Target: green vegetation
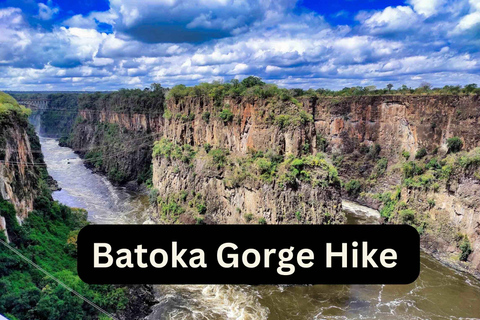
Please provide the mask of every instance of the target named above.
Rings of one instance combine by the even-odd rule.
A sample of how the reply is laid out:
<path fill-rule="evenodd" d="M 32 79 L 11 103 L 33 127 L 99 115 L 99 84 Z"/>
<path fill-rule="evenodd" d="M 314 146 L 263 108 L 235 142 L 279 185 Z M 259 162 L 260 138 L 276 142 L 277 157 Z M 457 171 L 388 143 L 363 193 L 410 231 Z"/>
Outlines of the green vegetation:
<path fill-rule="evenodd" d="M 441 88 L 433 88 L 427 83 L 423 83 L 417 88 L 411 88 L 403 85 L 394 90 L 393 85 L 389 84 L 386 88 L 378 89 L 374 86 L 360 87 L 362 86 L 350 87 L 346 87 L 337 91 L 321 88 L 316 90 L 312 89 L 305 90 L 297 88 L 291 89 L 282 89 L 272 84 L 267 84 L 257 77 L 251 76 L 242 80 L 241 82 L 235 79 L 225 83 L 221 82 L 201 83 L 193 87 L 187 87 L 184 85 L 177 85 L 170 89 L 167 98 L 180 99 L 188 96 L 195 97 L 199 97 L 203 96 L 221 100 L 225 97 L 237 97 L 242 96 L 251 97 L 255 96 L 260 98 L 267 99 L 273 97 L 277 97 L 282 101 L 290 101 L 296 104 L 298 103 L 297 98 L 303 97 L 307 98 L 316 97 L 337 97 L 379 95 L 449 95 L 453 94 L 457 95 L 462 94 L 467 95 L 476 94 L 480 94 L 480 88 L 475 84 L 470 84 L 463 87 L 459 86 L 445 86 Z"/>
<path fill-rule="evenodd" d="M 469 240 L 467 236 L 464 236 L 462 241 L 459 246 L 460 251 L 461 249 L 461 253 L 459 259 L 459 260 L 463 261 L 467 261 L 469 256 L 472 252 L 472 248 Z"/>
<path fill-rule="evenodd" d="M 317 149 L 321 152 L 325 152 L 327 148 L 328 144 L 327 139 L 321 134 L 317 134 L 316 137 L 316 143 Z"/>
<path fill-rule="evenodd" d="M 148 113 L 154 115 L 164 115 L 165 89 L 158 84 L 153 83 L 150 88 L 140 89 L 121 89 L 117 91 L 106 93 L 97 92 L 95 93 L 81 94 L 78 98 L 78 105 L 79 109 L 87 109 L 100 110 L 105 109 L 112 111 L 130 114 L 135 113 Z"/>
<path fill-rule="evenodd" d="M 8 115 L 10 112 L 14 112 L 27 117 L 31 114 L 31 110 L 21 105 L 19 105 L 17 101 L 11 96 L 5 93 L 1 92 L 0 93 L 0 118 L 4 115 Z"/>
<path fill-rule="evenodd" d="M 208 154 L 212 159 L 213 162 L 217 167 L 219 169 L 223 167 L 227 164 L 227 157 L 229 153 L 227 150 L 219 148 L 215 149 L 211 149 L 208 153 Z"/>
<path fill-rule="evenodd" d="M 244 215 L 245 221 L 248 223 L 253 220 L 253 215 L 254 214 L 248 213 Z"/>
<path fill-rule="evenodd" d="M 309 114 L 307 114 L 304 110 L 300 110 L 300 112 L 296 115 L 281 114 L 275 117 L 274 123 L 280 127 L 281 128 L 285 128 L 292 125 L 293 126 L 304 125 L 310 122 L 313 122 L 313 116 Z"/>
<path fill-rule="evenodd" d="M 455 153 L 461 151 L 461 150 L 463 147 L 463 141 L 458 137 L 454 137 L 447 139 L 447 141 L 448 153 Z"/>
<path fill-rule="evenodd" d="M 418 150 L 415 155 L 415 159 L 420 159 L 424 158 L 427 154 L 427 152 L 425 148 L 422 148 Z"/>
<path fill-rule="evenodd" d="M 181 146 L 163 137 L 162 139 L 154 143 L 153 152 L 153 156 L 155 157 L 159 156 L 165 158 L 169 160 L 180 160 L 186 164 L 190 164 L 194 158 L 196 153 L 193 147 L 187 144 Z"/>
<path fill-rule="evenodd" d="M 72 209 L 51 200 L 50 193 L 45 183 L 41 181 L 42 193 L 35 201 L 34 208 L 22 225 L 18 224 L 13 206 L 7 201 L 0 199 L 0 214 L 6 219 L 11 245 L 34 262 L 60 280 L 104 309 L 111 313 L 115 313 L 125 308 L 128 302 L 127 294 L 128 290 L 123 287 L 108 285 L 89 285 L 79 280 L 76 271 L 76 239 L 79 229 L 87 224 L 85 211 L 80 209 Z M 11 319 L 99 319 L 98 311 L 45 275 L 25 262 L 5 247 L 0 245 L 0 314 L 9 314 Z M 5 235 L 0 231 L 0 237 L 5 240 Z"/>
<path fill-rule="evenodd" d="M 219 114 L 219 118 L 223 120 L 224 124 L 226 124 L 232 121 L 234 116 L 230 109 L 226 108 L 224 108 Z"/>
<path fill-rule="evenodd" d="M 399 211 L 400 218 L 403 223 L 406 223 L 413 222 L 413 221 L 415 217 L 415 211 L 411 209 L 405 209 Z"/>
<path fill-rule="evenodd" d="M 388 165 L 388 161 L 387 158 L 379 158 L 369 178 L 372 180 L 374 180 L 380 177 L 384 174 L 386 170 Z"/>
<path fill-rule="evenodd" d="M 258 219 L 258 224 L 262 225 L 266 225 L 267 223 L 266 219 L 262 217 Z"/>
<path fill-rule="evenodd" d="M 345 189 L 347 192 L 349 196 L 354 197 L 358 196 L 360 194 L 362 187 L 362 186 L 359 180 L 353 179 L 354 180 L 350 180 L 345 186 Z"/>

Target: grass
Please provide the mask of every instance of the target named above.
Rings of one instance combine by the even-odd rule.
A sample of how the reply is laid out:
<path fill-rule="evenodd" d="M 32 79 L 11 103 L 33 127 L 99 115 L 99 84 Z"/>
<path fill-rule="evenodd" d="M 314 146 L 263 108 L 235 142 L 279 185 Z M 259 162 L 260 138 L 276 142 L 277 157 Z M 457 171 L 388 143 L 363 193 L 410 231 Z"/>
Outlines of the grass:
<path fill-rule="evenodd" d="M 0 116 L 3 115 L 7 115 L 11 112 L 15 112 L 17 113 L 28 117 L 31 113 L 31 110 L 23 106 L 18 104 L 18 103 L 14 98 L 7 94 L 3 92 L 0 92 Z"/>

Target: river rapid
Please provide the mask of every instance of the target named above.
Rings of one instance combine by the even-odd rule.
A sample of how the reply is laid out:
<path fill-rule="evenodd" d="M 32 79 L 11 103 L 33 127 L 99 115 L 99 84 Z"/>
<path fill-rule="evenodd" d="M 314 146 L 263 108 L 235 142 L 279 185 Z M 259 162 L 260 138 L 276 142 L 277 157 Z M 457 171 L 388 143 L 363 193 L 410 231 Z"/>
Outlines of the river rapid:
<path fill-rule="evenodd" d="M 448 268 L 422 252 L 420 277 L 413 283 L 408 285 L 362 285 L 268 286 L 247 286 L 219 285 L 197 286 L 155 286 L 159 302 L 148 320 L 169 319 L 268 319 L 272 320 L 293 319 L 480 319 L 480 282 L 472 277 Z M 53 193 L 54 199 L 73 207 L 87 208 L 90 222 L 100 224 L 144 223 L 147 219 L 148 197 L 113 185 L 104 177 L 94 173 L 85 167 L 82 160 L 69 148 L 60 147 L 55 139 L 41 137 L 42 150 L 51 176 L 57 181 L 62 190 Z M 375 223 L 378 219 L 378 213 L 371 209 L 350 203 L 346 203 L 347 223 Z"/>

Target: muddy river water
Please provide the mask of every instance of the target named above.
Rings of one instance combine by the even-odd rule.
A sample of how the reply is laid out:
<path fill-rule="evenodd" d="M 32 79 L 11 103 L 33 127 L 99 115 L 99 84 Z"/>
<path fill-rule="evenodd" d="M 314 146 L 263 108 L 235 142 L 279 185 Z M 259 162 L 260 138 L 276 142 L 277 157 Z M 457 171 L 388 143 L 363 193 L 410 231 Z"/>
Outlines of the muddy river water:
<path fill-rule="evenodd" d="M 155 286 L 159 304 L 155 306 L 148 320 L 165 319 L 338 319 L 480 319 L 480 282 L 472 277 L 448 268 L 422 252 L 420 277 L 413 283 L 408 285 L 359 285 L 271 286 L 244 286 L 222 285 L 196 286 Z M 82 160 L 71 149 L 58 146 L 58 142 L 54 139 L 41 137 L 42 148 L 50 175 L 57 181 L 62 190 L 53 193 L 53 197 L 66 205 L 85 208 L 89 213 L 89 220 L 94 223 L 143 223 L 147 220 L 148 196 L 114 186 L 104 177 L 94 173 L 85 167 Z M 348 223 L 375 223 L 378 218 L 374 210 L 351 203 L 345 202 Z"/>

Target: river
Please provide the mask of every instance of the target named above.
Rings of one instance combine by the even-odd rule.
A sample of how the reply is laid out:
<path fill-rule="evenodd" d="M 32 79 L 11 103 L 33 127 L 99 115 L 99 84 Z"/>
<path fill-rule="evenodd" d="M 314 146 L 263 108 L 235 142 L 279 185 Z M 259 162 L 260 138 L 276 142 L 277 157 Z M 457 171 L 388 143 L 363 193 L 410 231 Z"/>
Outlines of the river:
<path fill-rule="evenodd" d="M 220 285 L 198 286 L 155 286 L 159 301 L 148 320 L 166 319 L 268 319 L 273 320 L 292 319 L 480 319 L 480 282 L 470 276 L 445 267 L 434 259 L 422 253 L 420 277 L 411 285 L 358 285 L 272 286 L 246 286 Z M 62 190 L 53 193 L 53 198 L 69 206 L 85 208 L 89 213 L 89 220 L 94 223 L 144 223 L 147 219 L 148 197 L 113 185 L 103 176 L 93 173 L 83 165 L 83 161 L 70 149 L 58 146 L 58 142 L 54 139 L 41 137 L 42 148 L 50 175 L 57 181 Z M 348 223 L 374 223 L 377 218 L 372 210 L 364 207 L 355 207 L 352 212 L 346 212 Z"/>

